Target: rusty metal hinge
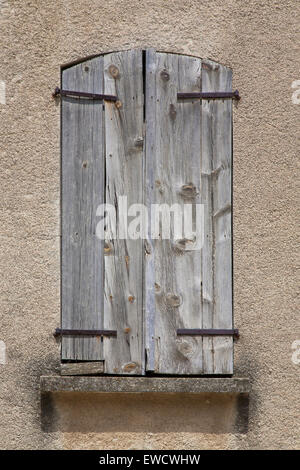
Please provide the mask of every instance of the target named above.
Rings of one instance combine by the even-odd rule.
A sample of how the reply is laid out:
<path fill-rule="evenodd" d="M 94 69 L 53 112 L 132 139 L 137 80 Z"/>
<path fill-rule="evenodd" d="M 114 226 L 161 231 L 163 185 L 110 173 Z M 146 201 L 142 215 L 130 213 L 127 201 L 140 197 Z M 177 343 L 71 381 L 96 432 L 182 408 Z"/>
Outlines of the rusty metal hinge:
<path fill-rule="evenodd" d="M 69 329 L 64 329 L 56 328 L 55 332 L 53 333 L 54 337 L 65 336 L 117 336 L 117 331 L 115 330 L 89 330 Z"/>
<path fill-rule="evenodd" d="M 239 90 L 235 90 L 234 92 L 185 92 L 177 93 L 177 99 L 179 100 L 192 99 L 231 99 L 240 100 Z"/>
<path fill-rule="evenodd" d="M 234 336 L 235 338 L 239 338 L 239 330 L 237 329 L 177 329 L 177 335 L 180 336 Z"/>
<path fill-rule="evenodd" d="M 93 93 L 76 91 L 66 90 L 62 90 L 58 87 L 56 87 L 54 93 L 53 91 L 52 96 L 55 98 L 59 96 L 73 97 L 78 98 L 82 98 L 96 100 L 102 100 L 115 102 L 118 100 L 117 96 L 111 95 Z"/>

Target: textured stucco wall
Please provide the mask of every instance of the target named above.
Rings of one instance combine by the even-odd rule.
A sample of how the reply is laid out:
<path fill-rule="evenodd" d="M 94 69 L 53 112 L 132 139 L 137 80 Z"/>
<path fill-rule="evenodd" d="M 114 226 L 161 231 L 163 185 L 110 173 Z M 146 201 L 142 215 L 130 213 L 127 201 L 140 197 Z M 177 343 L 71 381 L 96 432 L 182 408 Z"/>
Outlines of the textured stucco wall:
<path fill-rule="evenodd" d="M 292 82 L 300 78 L 296 54 L 296 32 L 299 21 L 299 3 L 295 0 L 206 0 L 140 0 L 52 0 L 0 0 L 0 19 L 1 201 L 1 261 L 0 340 L 6 344 L 6 360 L 0 359 L 0 448 L 299 448 L 296 418 L 299 407 L 299 365 L 292 363 L 292 342 L 300 338 L 297 317 L 295 264 L 296 254 L 296 144 L 297 122 L 300 106 L 292 103 Z M 235 374 L 251 377 L 252 383 L 248 429 L 236 425 L 243 408 L 233 401 L 208 397 L 204 399 L 150 396 L 144 410 L 142 397 L 127 396 L 106 398 L 72 395 L 68 401 L 64 395 L 44 403 L 45 425 L 41 425 L 39 383 L 39 375 L 56 373 L 59 365 L 59 347 L 52 335 L 60 317 L 59 235 L 60 179 L 60 107 L 51 98 L 51 91 L 60 83 L 60 65 L 92 54 L 137 47 L 152 46 L 160 50 L 190 54 L 224 63 L 234 69 L 234 87 L 239 89 L 242 100 L 234 111 L 234 307 L 235 323 L 242 335 L 235 348 Z M 182 420 L 174 420 L 171 413 L 179 409 Z"/>

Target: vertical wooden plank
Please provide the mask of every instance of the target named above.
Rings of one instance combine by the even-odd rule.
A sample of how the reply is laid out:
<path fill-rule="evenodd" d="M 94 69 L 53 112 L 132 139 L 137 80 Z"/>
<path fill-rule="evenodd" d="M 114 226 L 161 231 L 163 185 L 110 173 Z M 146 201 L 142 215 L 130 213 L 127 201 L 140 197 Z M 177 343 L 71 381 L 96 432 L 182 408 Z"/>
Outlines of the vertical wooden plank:
<path fill-rule="evenodd" d="M 202 169 L 201 180 L 202 184 L 201 195 L 202 202 L 204 205 L 204 241 L 202 253 L 203 306 L 203 329 L 209 329 L 213 327 L 214 295 L 213 260 L 213 242 L 212 193 L 212 188 L 213 170 L 212 166 L 213 158 L 213 142 L 211 129 L 213 116 L 213 101 L 203 100 L 202 105 Z M 213 337 L 203 337 L 203 372 L 207 374 L 214 374 Z M 207 73 L 211 66 L 202 61 L 202 91 L 207 90 L 211 91 L 210 75 Z"/>
<path fill-rule="evenodd" d="M 153 198 L 156 204 L 179 205 L 183 211 L 184 204 L 193 204 L 200 203 L 201 148 L 201 101 L 185 103 L 177 101 L 177 91 L 199 91 L 201 78 L 201 59 L 172 54 L 156 53 L 155 79 L 150 76 L 150 70 L 154 73 L 153 59 L 147 65 L 146 81 L 155 80 L 155 90 L 146 95 L 147 140 L 149 128 L 156 141 L 147 144 L 146 160 L 147 178 L 154 182 L 154 193 Z M 155 286 L 147 284 L 145 306 L 149 306 L 149 299 L 155 289 L 156 306 L 155 311 L 155 372 L 170 374 L 198 374 L 202 372 L 202 337 L 177 337 L 176 332 L 177 328 L 202 328 L 201 269 L 201 250 L 191 250 L 192 243 L 183 237 L 176 241 L 171 230 L 171 240 L 159 238 L 153 241 L 153 251 L 146 256 L 154 259 L 155 273 Z M 155 115 L 153 108 L 153 100 L 156 100 Z M 151 130 L 155 120 L 155 132 Z M 154 176 L 149 173 L 154 168 Z"/>
<path fill-rule="evenodd" d="M 145 176 L 144 200 L 145 204 L 148 209 L 148 231 L 144 249 L 144 303 L 145 333 L 145 356 L 146 362 L 145 366 L 147 371 L 152 372 L 155 370 L 155 322 L 156 312 L 155 289 L 155 270 L 154 247 L 154 242 L 151 237 L 151 213 L 150 208 L 155 202 L 155 173 L 154 158 L 156 146 L 156 124 L 155 120 L 156 110 L 156 50 L 147 48 L 145 56 L 145 105 L 146 112 L 145 133 L 144 160 L 145 162 L 144 168 Z"/>
<path fill-rule="evenodd" d="M 202 130 L 203 146 L 203 155 L 202 196 L 207 206 L 205 223 L 206 231 L 206 241 L 203 252 L 203 289 L 208 301 L 204 305 L 203 328 L 232 328 L 232 265 L 231 216 L 231 183 L 232 161 L 232 100 L 203 100 L 203 126 Z M 233 374 L 233 337 L 225 337 L 203 338 L 204 373 Z M 232 91 L 232 71 L 226 67 L 206 60 L 202 65 L 202 91 Z"/>
<path fill-rule="evenodd" d="M 104 77 L 105 93 L 118 96 L 119 104 L 105 102 L 106 152 L 106 203 L 112 204 L 118 213 L 120 201 L 119 196 L 127 196 L 128 209 L 131 204 L 141 204 L 143 200 L 143 73 L 142 50 L 132 50 L 104 55 Z M 103 343 L 105 360 L 105 372 L 113 374 L 141 374 L 144 370 L 143 313 L 143 239 L 134 240 L 127 237 L 120 239 L 120 219 L 117 214 L 117 230 L 116 239 L 109 238 L 106 243 L 105 260 L 104 328 L 117 330 L 117 337 L 104 337 Z M 121 218 L 127 215 L 122 211 Z"/>
<path fill-rule="evenodd" d="M 62 327 L 66 329 L 103 329 L 103 244 L 96 236 L 96 212 L 98 205 L 104 202 L 104 163 L 103 154 L 104 150 L 103 133 L 103 103 L 99 101 L 62 97 L 62 258 Z M 66 89 L 86 92 L 103 93 L 103 57 L 97 57 L 64 70 L 62 74 L 62 87 Z M 103 359 L 101 342 L 99 338 L 87 337 L 62 337 L 62 359 L 89 361 Z"/>

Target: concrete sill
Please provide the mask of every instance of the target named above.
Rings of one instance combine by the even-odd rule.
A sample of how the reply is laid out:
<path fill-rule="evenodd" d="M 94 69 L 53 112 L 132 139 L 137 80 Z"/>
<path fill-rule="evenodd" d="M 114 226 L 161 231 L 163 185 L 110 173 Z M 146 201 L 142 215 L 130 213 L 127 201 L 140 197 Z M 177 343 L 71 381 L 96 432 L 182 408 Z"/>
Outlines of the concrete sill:
<path fill-rule="evenodd" d="M 250 384 L 249 379 L 241 377 L 223 378 L 219 378 L 173 377 L 117 377 L 107 376 L 103 377 L 77 376 L 41 376 L 40 383 L 42 393 L 57 392 L 66 392 L 125 393 L 190 393 L 194 394 L 209 393 L 246 394 L 250 393 Z"/>

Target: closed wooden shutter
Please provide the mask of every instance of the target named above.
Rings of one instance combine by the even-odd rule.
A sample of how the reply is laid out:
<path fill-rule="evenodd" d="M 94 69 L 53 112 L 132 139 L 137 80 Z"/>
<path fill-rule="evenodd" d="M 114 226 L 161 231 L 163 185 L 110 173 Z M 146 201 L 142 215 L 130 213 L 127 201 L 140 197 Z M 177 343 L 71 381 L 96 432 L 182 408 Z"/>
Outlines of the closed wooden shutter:
<path fill-rule="evenodd" d="M 105 199 L 105 150 L 104 115 L 103 104 L 95 101 L 62 96 L 62 329 L 101 329 L 103 325 L 103 286 L 104 282 L 103 259 L 103 242 L 95 236 L 96 226 L 96 209 Z M 85 92 L 103 93 L 104 87 L 103 75 L 104 65 L 103 56 L 93 59 L 66 69 L 62 73 L 62 89 Z M 98 337 L 62 336 L 62 360 L 103 360 L 103 346 Z"/>
<path fill-rule="evenodd" d="M 202 100 L 198 99 L 178 100 L 177 92 L 231 92 L 231 69 L 213 62 L 182 55 L 162 53 L 149 49 L 120 52 L 97 57 L 64 70 L 62 76 L 62 88 L 117 96 L 118 102 L 99 101 L 62 96 L 62 328 L 88 330 L 115 330 L 118 336 L 62 336 L 62 359 L 74 361 L 104 361 L 104 372 L 111 374 L 233 374 L 233 338 L 231 334 L 190 335 L 186 330 L 232 330 L 232 278 L 231 203 L 232 143 L 232 101 L 228 99 Z M 189 239 L 167 239 L 150 237 L 153 221 L 149 218 L 148 237 L 135 240 L 118 235 L 112 239 L 108 228 L 105 242 L 96 237 L 97 207 L 105 201 L 118 209 L 119 197 L 126 195 L 128 206 L 144 203 L 150 216 L 152 205 L 203 205 L 203 246 L 194 250 Z"/>

